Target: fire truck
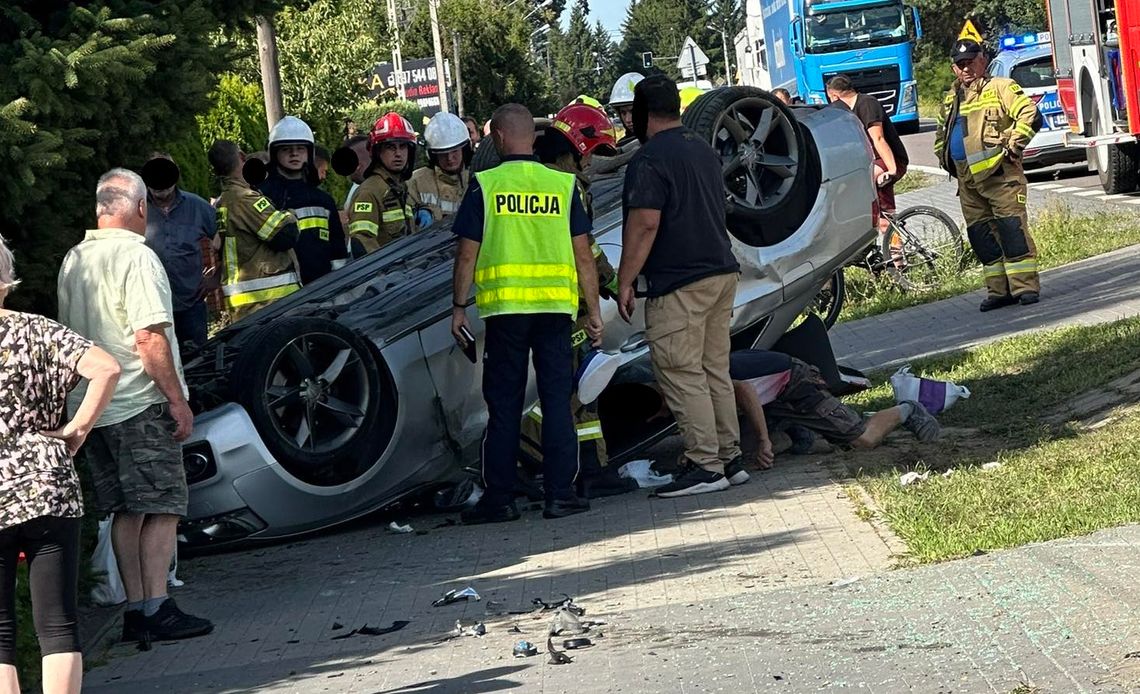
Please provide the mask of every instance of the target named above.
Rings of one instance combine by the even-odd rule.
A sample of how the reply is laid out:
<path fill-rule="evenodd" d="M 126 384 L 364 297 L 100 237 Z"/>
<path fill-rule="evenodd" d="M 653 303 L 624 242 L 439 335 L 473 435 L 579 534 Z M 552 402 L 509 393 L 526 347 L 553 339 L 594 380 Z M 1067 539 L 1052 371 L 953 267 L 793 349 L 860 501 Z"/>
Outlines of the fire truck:
<path fill-rule="evenodd" d="M 1140 146 L 1137 142 L 1140 127 L 1140 0 L 1047 0 L 1049 26 L 1052 36 L 1052 52 L 1060 101 L 1069 124 L 1065 146 L 1085 148 L 1090 167 L 1098 172 L 1105 192 L 1110 194 L 1132 192 L 1140 186 Z"/>

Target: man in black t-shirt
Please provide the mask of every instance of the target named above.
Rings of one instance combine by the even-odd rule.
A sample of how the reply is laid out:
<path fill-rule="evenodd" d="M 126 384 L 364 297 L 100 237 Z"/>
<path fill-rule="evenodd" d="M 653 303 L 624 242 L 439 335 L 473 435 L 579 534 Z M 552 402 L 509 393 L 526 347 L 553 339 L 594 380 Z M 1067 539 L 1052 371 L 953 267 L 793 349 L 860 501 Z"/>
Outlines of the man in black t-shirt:
<path fill-rule="evenodd" d="M 874 149 L 875 157 L 875 177 L 880 205 L 883 211 L 892 213 L 896 209 L 894 184 L 905 175 L 909 160 L 904 144 L 879 101 L 873 97 L 856 91 L 851 80 L 845 75 L 837 75 L 827 82 L 828 99 L 837 107 L 845 108 L 853 112 L 863 124 Z M 885 230 L 886 224 L 881 222 L 881 228 Z"/>
<path fill-rule="evenodd" d="M 623 196 L 623 247 L 619 272 L 619 311 L 628 322 L 635 308 L 635 295 L 646 297 L 645 320 L 654 371 L 665 400 L 677 421 L 684 441 L 686 465 L 673 483 L 657 489 L 657 496 L 674 497 L 723 490 L 730 485 L 729 477 L 745 482 L 748 476 L 735 474 L 742 466 L 735 404 L 729 372 L 729 328 L 739 269 L 727 234 L 721 159 L 708 143 L 680 123 L 680 100 L 675 83 L 660 74 L 637 83 L 633 108 L 634 131 L 643 144 L 626 169 Z"/>

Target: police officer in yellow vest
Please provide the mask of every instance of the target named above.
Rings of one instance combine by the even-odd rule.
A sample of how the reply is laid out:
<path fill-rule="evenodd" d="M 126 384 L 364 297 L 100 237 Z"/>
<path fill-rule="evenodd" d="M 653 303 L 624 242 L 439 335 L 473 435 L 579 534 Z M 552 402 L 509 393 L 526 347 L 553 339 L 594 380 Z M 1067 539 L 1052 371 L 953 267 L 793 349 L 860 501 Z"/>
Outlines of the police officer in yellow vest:
<path fill-rule="evenodd" d="M 970 244 L 983 266 L 987 296 L 979 308 L 984 312 L 1018 303 L 1025 305 L 1038 303 L 1040 288 L 1035 244 L 1029 232 L 1026 205 L 1027 184 L 1021 160 L 1023 151 L 1041 125 L 1041 118 L 1035 105 L 1011 79 L 986 76 L 988 61 L 981 44 L 967 39 L 956 42 L 952 54 L 956 80 L 945 97 L 939 114 L 935 151 L 943 168 L 958 179 L 958 190 Z"/>
<path fill-rule="evenodd" d="M 301 288 L 291 252 L 299 238 L 296 220 L 289 212 L 276 210 L 268 200 L 250 187 L 241 174 L 246 158 L 234 142 L 227 140 L 216 140 L 208 152 L 208 159 L 215 174 L 223 178 L 222 190 L 217 203 L 223 262 L 222 291 L 231 320 L 236 321 L 275 300 L 288 295 Z"/>
<path fill-rule="evenodd" d="M 499 166 L 476 174 L 452 225 L 459 238 L 455 264 L 452 331 L 459 343 L 466 345 L 469 328 L 466 306 L 474 280 L 478 314 L 485 322 L 483 389 L 489 416 L 482 452 L 485 493 L 476 506 L 463 514 L 463 523 L 503 522 L 520 518 L 514 502 L 518 448 L 529 362 L 532 355 L 543 416 L 542 435 L 545 505 L 544 518 L 559 518 L 589 510 L 589 502 L 575 495 L 574 484 L 578 469 L 578 448 L 570 402 L 573 388 L 571 329 L 578 310 L 579 284 L 588 303 L 587 331 L 591 341 L 600 345 L 603 326 L 600 318 L 596 269 L 587 236 L 592 227 L 576 188 L 573 175 L 548 169 L 533 158 L 535 131 L 531 113 L 521 104 L 507 104 L 494 111 L 490 133 L 503 161 Z"/>

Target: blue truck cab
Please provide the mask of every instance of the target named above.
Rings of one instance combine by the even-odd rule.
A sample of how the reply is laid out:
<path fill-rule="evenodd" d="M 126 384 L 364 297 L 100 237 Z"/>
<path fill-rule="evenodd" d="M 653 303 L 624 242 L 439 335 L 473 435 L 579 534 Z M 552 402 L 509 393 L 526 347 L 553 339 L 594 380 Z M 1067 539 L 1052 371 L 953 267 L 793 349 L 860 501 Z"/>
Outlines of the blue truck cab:
<path fill-rule="evenodd" d="M 809 104 L 826 104 L 825 83 L 835 75 L 844 74 L 850 77 L 858 91 L 876 97 L 901 132 L 913 132 L 918 130 L 918 97 L 912 58 L 914 43 L 922 34 L 917 11 L 898 0 L 761 0 L 761 18 L 768 55 L 766 61 L 772 88 L 783 87 Z"/>

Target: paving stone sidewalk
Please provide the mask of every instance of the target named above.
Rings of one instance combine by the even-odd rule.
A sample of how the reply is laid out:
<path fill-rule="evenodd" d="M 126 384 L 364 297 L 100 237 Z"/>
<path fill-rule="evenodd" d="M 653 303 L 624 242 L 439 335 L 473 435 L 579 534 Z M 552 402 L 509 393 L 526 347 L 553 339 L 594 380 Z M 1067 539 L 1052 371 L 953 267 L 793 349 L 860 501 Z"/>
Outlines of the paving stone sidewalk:
<path fill-rule="evenodd" d="M 399 558 L 407 557 L 409 545 L 383 535 L 357 544 L 353 553 L 329 555 L 327 542 L 308 542 L 311 552 L 290 552 L 283 563 L 247 565 L 224 583 L 198 562 L 190 573 L 194 607 L 226 616 L 217 634 L 191 643 L 157 646 L 154 651 L 121 658 L 89 674 L 85 692 L 363 693 L 574 692 L 979 692 L 1100 693 L 1140 691 L 1140 659 L 1128 656 L 1140 649 L 1140 599 L 1134 585 L 1140 566 L 1140 525 L 947 563 L 813 585 L 766 590 L 759 583 L 779 566 L 736 577 L 736 595 L 725 595 L 698 565 L 677 575 L 691 587 L 668 600 L 611 601 L 602 594 L 581 593 L 588 617 L 607 622 L 593 630 L 594 647 L 571 653 L 574 663 L 549 665 L 545 641 L 549 615 L 485 617 L 483 603 L 430 608 L 396 600 L 395 595 L 433 591 L 452 552 L 436 557 L 418 586 L 402 583 Z M 338 614 L 346 625 L 381 624 L 396 615 L 422 620 L 395 634 L 330 641 L 329 625 Z M 487 636 L 438 642 L 452 620 L 462 616 L 487 620 Z M 572 588 L 548 566 L 501 581 L 539 580 L 533 590 Z M 514 607 L 529 593 L 487 578 L 476 585 Z M 509 651 L 518 638 L 541 644 L 539 657 L 512 659 Z M 302 597 L 300 587 L 316 565 L 326 570 Z M 391 555 L 391 572 L 381 564 L 359 561 Z M 649 546 L 645 551 L 661 562 L 671 554 Z M 468 539 L 454 530 L 446 535 L 458 544 Z M 309 611 L 301 620 L 294 603 Z"/>
<path fill-rule="evenodd" d="M 982 290 L 932 303 L 836 325 L 830 332 L 833 349 L 838 359 L 850 366 L 865 371 L 896 366 L 917 358 L 954 351 L 1031 331 L 1052 329 L 1068 325 L 1092 325 L 1140 315 L 1140 284 L 1134 280 L 1140 273 L 1140 246 L 1133 246 L 1042 272 L 1042 302 L 1030 307 L 1015 306 L 982 314 L 977 308 L 985 295 Z M 900 196 L 899 208 L 916 204 L 933 205 L 961 219 L 952 185 L 944 183 Z M 1030 196 L 1031 215 L 1038 212 L 1050 201 L 1041 199 L 1057 196 Z M 1097 201 L 1081 200 L 1090 212 L 1108 207 Z"/>

